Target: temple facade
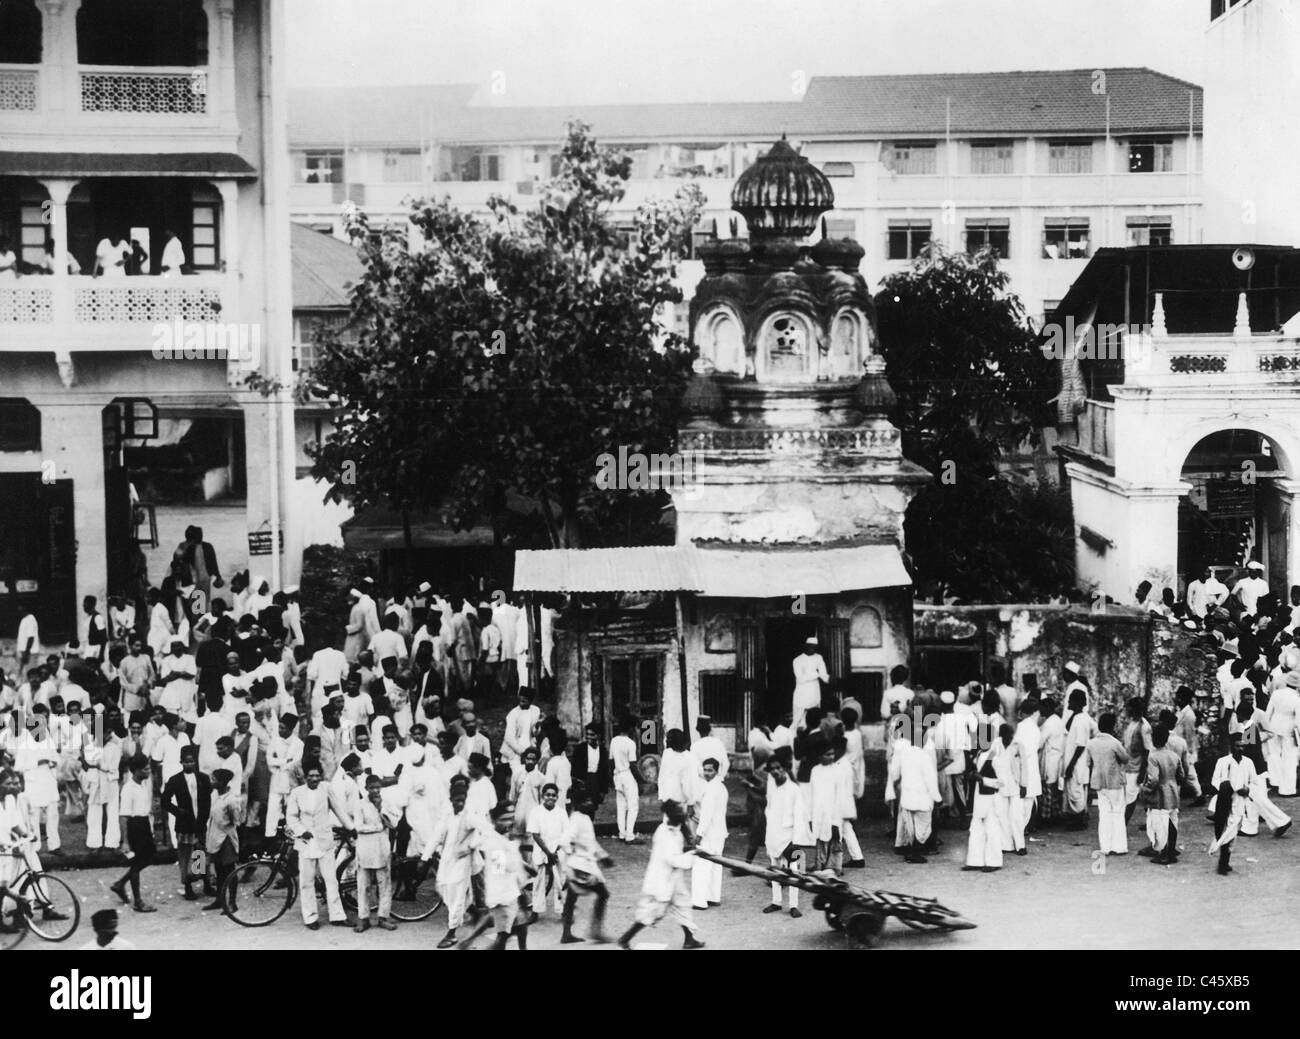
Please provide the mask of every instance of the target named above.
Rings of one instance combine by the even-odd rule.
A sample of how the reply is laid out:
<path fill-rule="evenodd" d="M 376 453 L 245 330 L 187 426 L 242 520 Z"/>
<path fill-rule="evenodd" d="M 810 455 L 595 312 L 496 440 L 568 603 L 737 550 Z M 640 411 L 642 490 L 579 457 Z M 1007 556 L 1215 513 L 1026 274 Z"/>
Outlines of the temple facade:
<path fill-rule="evenodd" d="M 864 250 L 851 239 L 815 238 L 823 214 L 835 206 L 828 178 L 782 140 L 737 179 L 731 205 L 748 223 L 749 237 L 710 242 L 700 249 L 706 271 L 690 303 L 690 323 L 697 359 L 686 393 L 677 449 L 691 460 L 688 479 L 674 485 L 675 546 L 517 553 L 515 583 L 520 592 L 569 594 L 556 636 L 559 713 L 571 729 L 595 720 L 609 732 L 622 716 L 637 716 L 645 753 L 658 752 L 666 729 L 693 727 L 699 714 L 708 715 L 725 744 L 740 753 L 750 726 L 762 719 L 776 722 L 791 708 L 794 658 L 813 636 L 831 674 L 827 697 L 854 694 L 874 719 L 889 667 L 909 659 L 912 585 L 902 557 L 906 505 L 929 474 L 902 458 L 900 434 L 885 415 L 894 402 L 877 344 L 871 295 L 859 267 Z"/>

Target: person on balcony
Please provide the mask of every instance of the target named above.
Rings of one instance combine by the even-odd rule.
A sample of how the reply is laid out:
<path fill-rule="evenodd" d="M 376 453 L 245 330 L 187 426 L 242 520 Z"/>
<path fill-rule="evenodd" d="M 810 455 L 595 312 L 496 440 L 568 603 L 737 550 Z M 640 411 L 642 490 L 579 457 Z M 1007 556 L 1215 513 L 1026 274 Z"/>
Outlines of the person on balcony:
<path fill-rule="evenodd" d="M 116 278 L 125 277 L 132 254 L 131 246 L 120 232 L 107 234 L 96 246 L 93 276 L 97 277 Z"/>
<path fill-rule="evenodd" d="M 167 228 L 164 232 L 165 245 L 163 251 L 161 261 L 161 273 L 163 277 L 179 276 L 184 273 L 183 269 L 186 263 L 186 259 L 183 245 L 174 230 Z"/>
<path fill-rule="evenodd" d="M 42 260 L 40 265 L 43 271 L 48 274 L 55 274 L 55 247 L 52 239 L 46 238 Z M 71 275 L 78 275 L 82 273 L 81 267 L 75 256 L 69 251 L 67 255 L 67 273 Z"/>

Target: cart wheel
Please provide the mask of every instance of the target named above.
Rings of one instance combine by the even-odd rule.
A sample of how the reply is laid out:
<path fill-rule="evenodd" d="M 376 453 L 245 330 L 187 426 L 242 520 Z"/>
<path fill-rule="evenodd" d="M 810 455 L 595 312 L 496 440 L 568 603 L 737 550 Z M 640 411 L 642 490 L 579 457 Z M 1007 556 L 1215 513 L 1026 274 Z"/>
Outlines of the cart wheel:
<path fill-rule="evenodd" d="M 824 910 L 824 914 L 828 925 L 835 931 L 842 931 L 844 926 L 837 909 L 828 906 Z"/>
<path fill-rule="evenodd" d="M 846 928 L 848 935 L 858 948 L 871 948 L 883 930 L 885 923 L 885 914 L 873 909 L 867 909 L 853 916 L 847 923 Z"/>

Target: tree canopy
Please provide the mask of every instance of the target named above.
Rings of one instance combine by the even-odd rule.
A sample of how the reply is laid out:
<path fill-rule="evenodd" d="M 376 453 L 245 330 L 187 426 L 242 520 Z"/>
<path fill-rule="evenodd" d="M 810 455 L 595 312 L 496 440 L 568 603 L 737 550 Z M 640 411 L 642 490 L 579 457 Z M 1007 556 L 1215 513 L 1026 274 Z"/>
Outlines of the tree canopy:
<path fill-rule="evenodd" d="M 556 546 L 652 536 L 632 517 L 657 514 L 663 498 L 655 492 L 597 489 L 598 456 L 626 446 L 629 452 L 673 451 L 680 397 L 690 365 L 689 345 L 663 324 L 664 308 L 682 299 L 675 281 L 680 253 L 703 203 L 697 188 L 687 184 L 671 199 L 648 202 L 637 208 L 631 229 L 615 224 L 610 209 L 624 197 L 632 162 L 625 153 L 597 145 L 585 124 L 573 123 L 561 153 L 558 174 L 542 185 L 528 209 L 495 195 L 485 217 L 459 211 L 446 200 L 417 200 L 410 205 L 409 226 L 373 232 L 363 212 L 349 214 L 348 231 L 364 264 L 364 275 L 352 292 L 352 325 L 360 341 L 326 340 L 311 375 L 313 394 L 338 401 L 337 429 L 313 454 L 313 476 L 329 483 L 331 499 L 414 512 L 438 512 L 458 530 L 485 519 L 500 528 L 508 495 L 534 503 L 548 542 Z"/>
<path fill-rule="evenodd" d="M 1037 337 L 994 252 L 948 253 L 932 242 L 909 268 L 887 276 L 875 298 L 888 379 L 898 399 L 889 417 L 901 430 L 905 455 L 934 473 L 934 482 L 922 489 L 910 507 L 904 524 L 907 547 L 920 576 L 946 593 L 968 601 L 1033 600 L 1062 591 L 1073 584 L 1073 531 L 1067 500 L 1055 489 L 1029 486 L 1004 472 L 999 463 L 1029 440 L 1048 415 L 1047 402 L 1052 393 L 1052 366 L 1037 347 Z"/>

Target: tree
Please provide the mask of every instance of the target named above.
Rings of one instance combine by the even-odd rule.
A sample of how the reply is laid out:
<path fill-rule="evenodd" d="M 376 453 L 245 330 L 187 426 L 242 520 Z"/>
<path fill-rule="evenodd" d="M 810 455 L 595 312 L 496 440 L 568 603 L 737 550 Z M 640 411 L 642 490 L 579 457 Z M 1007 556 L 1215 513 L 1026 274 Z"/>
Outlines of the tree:
<path fill-rule="evenodd" d="M 1059 491 L 1028 487 L 1005 474 L 999 466 L 1007 453 L 1020 447 L 1049 413 L 1045 405 L 1052 392 L 1052 366 L 1037 347 L 1037 337 L 994 252 L 948 253 L 932 242 L 909 268 L 886 277 L 875 299 L 888 378 L 898 400 L 889 417 L 901 430 L 904 453 L 936 476 L 914 499 L 905 521 L 906 542 L 919 576 L 964 600 L 1002 601 L 1038 598 L 1068 588 L 1073 582 L 1073 530 L 1068 507 Z"/>
<path fill-rule="evenodd" d="M 651 493 L 596 488 L 597 457 L 607 452 L 670 452 L 675 437 L 677 409 L 690 361 L 688 343 L 662 326 L 660 310 L 682 298 L 674 280 L 680 251 L 698 217 L 703 198 L 689 185 L 672 199 L 639 206 L 631 233 L 614 225 L 609 208 L 624 197 L 632 159 L 620 151 L 599 147 L 584 124 L 572 123 L 555 178 L 540 187 L 538 203 L 525 211 L 499 195 L 490 199 L 487 219 L 459 212 L 447 200 L 412 203 L 410 227 L 373 234 L 363 213 L 352 213 L 347 227 L 366 268 L 353 292 L 352 313 L 360 343 L 326 342 L 312 375 L 315 393 L 337 399 L 341 410 L 335 432 L 313 456 L 313 475 L 330 483 L 329 497 L 359 505 L 381 504 L 406 511 L 440 511 L 455 528 L 466 528 L 485 515 L 498 527 L 511 492 L 535 503 L 551 545 L 569 546 L 614 527 L 624 511 L 657 512 L 661 502 Z"/>

